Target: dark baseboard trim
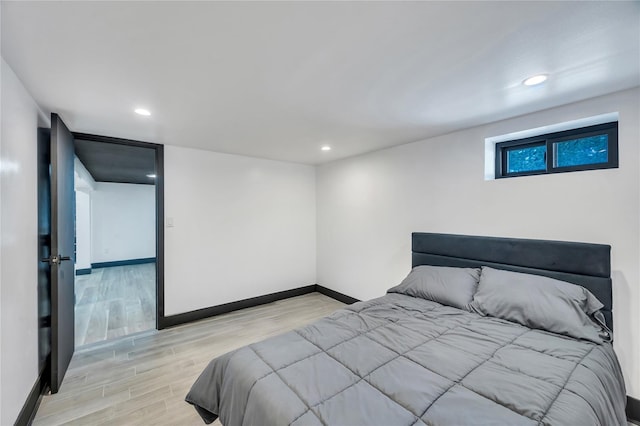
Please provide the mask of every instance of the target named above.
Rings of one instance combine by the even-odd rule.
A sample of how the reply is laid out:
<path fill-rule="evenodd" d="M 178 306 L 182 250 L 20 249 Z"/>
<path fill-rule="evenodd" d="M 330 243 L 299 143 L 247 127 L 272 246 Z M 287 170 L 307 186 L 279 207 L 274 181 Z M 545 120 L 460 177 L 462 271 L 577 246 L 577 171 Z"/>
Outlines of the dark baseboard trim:
<path fill-rule="evenodd" d="M 633 422 L 635 424 L 640 425 L 640 400 L 634 398 L 629 396 L 627 396 L 626 414 L 629 421 Z"/>
<path fill-rule="evenodd" d="M 91 274 L 92 270 L 91 268 L 87 268 L 83 269 L 78 269 L 75 271 L 75 275 L 77 276 L 82 275 L 86 275 Z"/>
<path fill-rule="evenodd" d="M 91 265 L 92 268 L 103 268 L 119 266 L 134 265 L 150 263 L 155 263 L 157 258 L 153 257 L 151 258 L 146 258 L 125 260 L 105 262 L 93 263 Z"/>
<path fill-rule="evenodd" d="M 360 301 L 360 300 L 344 294 L 317 284 L 316 285 L 316 291 L 327 296 L 346 304 L 352 304 Z"/>
<path fill-rule="evenodd" d="M 159 328 L 162 329 L 184 324 L 222 314 L 238 310 L 274 302 L 285 299 L 310 293 L 316 291 L 316 284 L 269 294 L 242 300 L 183 313 L 163 317 L 159 319 Z"/>
<path fill-rule="evenodd" d="M 214 316 L 238 310 L 270 303 L 281 300 L 314 292 L 318 292 L 346 304 L 352 304 L 360 300 L 316 284 L 288 290 L 269 294 L 242 300 L 200 309 L 192 311 L 158 318 L 158 328 L 162 329 L 176 326 L 200 320 Z"/>
<path fill-rule="evenodd" d="M 48 383 L 47 379 L 49 375 L 48 371 L 46 368 L 41 371 L 24 404 L 15 422 L 14 426 L 27 426 L 31 425 L 35 416 L 43 395 L 45 394 L 48 388 Z M 49 366 L 49 360 L 44 364 Z"/>

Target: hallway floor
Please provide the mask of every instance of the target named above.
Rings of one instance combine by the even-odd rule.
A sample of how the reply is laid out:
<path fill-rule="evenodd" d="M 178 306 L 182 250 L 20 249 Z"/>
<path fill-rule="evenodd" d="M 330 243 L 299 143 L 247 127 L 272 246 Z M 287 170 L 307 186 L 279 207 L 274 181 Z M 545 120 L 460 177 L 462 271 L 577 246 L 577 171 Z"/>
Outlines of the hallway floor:
<path fill-rule="evenodd" d="M 155 328 L 155 262 L 146 264 L 122 266 L 94 269 L 91 274 L 76 276 L 75 287 L 76 296 L 75 317 L 75 343 L 76 347 L 96 342 L 112 339 L 130 334 Z"/>

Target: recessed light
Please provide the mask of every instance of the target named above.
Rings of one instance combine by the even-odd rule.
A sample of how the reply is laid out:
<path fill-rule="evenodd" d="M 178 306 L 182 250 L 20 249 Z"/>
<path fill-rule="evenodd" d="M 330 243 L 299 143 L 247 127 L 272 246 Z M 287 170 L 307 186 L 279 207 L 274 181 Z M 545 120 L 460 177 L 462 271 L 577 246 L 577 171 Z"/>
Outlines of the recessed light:
<path fill-rule="evenodd" d="M 321 150 L 324 151 L 330 151 L 331 149 L 331 147 L 327 145 L 325 145 L 321 147 Z"/>
<path fill-rule="evenodd" d="M 539 74 L 541 75 L 537 75 L 530 77 L 523 81 L 523 84 L 527 86 L 532 86 L 540 84 L 544 82 L 548 79 L 548 76 L 544 74 Z"/>
<path fill-rule="evenodd" d="M 146 116 L 150 116 L 151 114 L 152 113 L 148 110 L 143 108 L 138 108 L 134 110 L 134 112 L 140 115 Z"/>
<path fill-rule="evenodd" d="M 146 176 L 149 178 L 156 178 L 156 174 L 147 174 Z"/>

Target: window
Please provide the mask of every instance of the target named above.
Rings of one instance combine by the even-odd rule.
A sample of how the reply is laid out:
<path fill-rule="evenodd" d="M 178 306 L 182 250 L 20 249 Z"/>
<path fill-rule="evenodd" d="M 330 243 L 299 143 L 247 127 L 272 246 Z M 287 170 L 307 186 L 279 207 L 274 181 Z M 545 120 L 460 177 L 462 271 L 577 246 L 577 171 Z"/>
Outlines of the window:
<path fill-rule="evenodd" d="M 521 139 L 502 142 L 496 144 L 495 170 L 495 177 L 499 178 L 543 174 L 597 169 L 618 168 L 618 122 L 612 122 L 604 124 L 586 127 Z"/>

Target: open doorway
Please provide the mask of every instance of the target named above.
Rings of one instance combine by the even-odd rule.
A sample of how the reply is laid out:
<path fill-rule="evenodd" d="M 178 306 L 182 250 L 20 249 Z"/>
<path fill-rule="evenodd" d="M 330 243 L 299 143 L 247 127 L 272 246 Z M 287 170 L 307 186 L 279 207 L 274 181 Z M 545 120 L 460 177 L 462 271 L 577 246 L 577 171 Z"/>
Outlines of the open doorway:
<path fill-rule="evenodd" d="M 161 174 L 161 148 L 157 145 L 91 135 L 74 134 L 76 156 L 74 166 L 75 196 L 75 346 L 78 347 L 156 328 L 162 297 L 158 297 L 159 281 L 158 236 L 159 224 L 159 209 L 161 193 L 158 181 Z"/>

